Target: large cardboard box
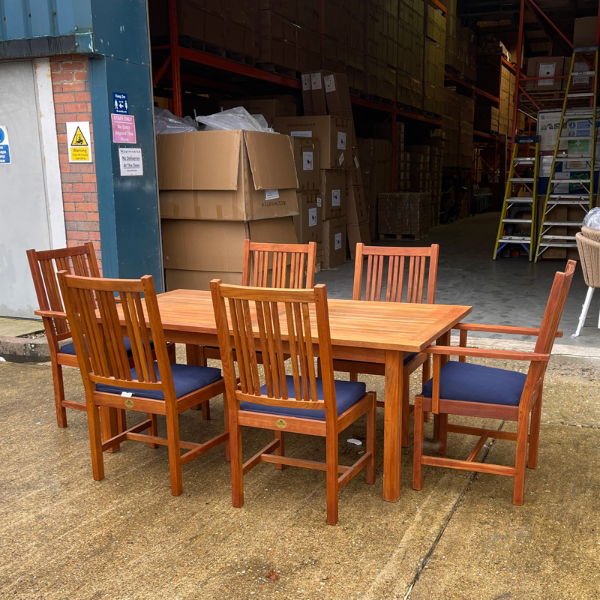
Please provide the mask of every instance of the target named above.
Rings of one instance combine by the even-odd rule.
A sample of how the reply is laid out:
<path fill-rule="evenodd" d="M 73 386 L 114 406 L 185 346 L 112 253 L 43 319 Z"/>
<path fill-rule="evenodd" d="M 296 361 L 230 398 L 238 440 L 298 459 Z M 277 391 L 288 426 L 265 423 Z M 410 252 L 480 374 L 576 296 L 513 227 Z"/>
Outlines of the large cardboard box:
<path fill-rule="evenodd" d="M 234 130 L 230 131 L 213 131 L 160 135 L 157 140 L 158 178 L 161 195 L 161 211 L 164 218 L 172 218 L 240 220 L 250 220 L 289 216 L 297 213 L 296 195 L 295 191 L 298 185 L 291 143 L 289 137 L 277 134 Z M 163 194 L 163 190 L 179 194 Z"/>
<path fill-rule="evenodd" d="M 320 144 L 318 138 L 292 137 L 292 143 L 299 188 L 303 190 L 318 190 L 320 186 Z"/>
<path fill-rule="evenodd" d="M 351 130 L 347 119 L 327 115 L 322 116 L 284 117 L 275 119 L 274 128 L 279 132 L 296 137 L 317 137 L 320 143 L 321 169 L 331 169 L 346 168 L 351 157 Z"/>
<path fill-rule="evenodd" d="M 212 272 L 220 271 L 240 274 L 242 270 L 244 240 L 249 239 L 259 242 L 288 243 L 297 243 L 296 234 L 292 217 L 243 222 L 233 221 L 172 220 L 168 219 L 162 221 L 163 262 L 166 269 Z"/>
<path fill-rule="evenodd" d="M 340 116 L 348 119 L 352 119 L 352 108 L 349 90 L 348 80 L 346 74 L 342 73 L 333 73 L 323 72 L 323 79 L 327 108 L 327 113 L 331 115 Z"/>
<path fill-rule="evenodd" d="M 528 77 L 555 77 L 563 75 L 565 57 L 550 57 L 537 57 L 528 59 L 527 74 Z M 539 79 L 532 81 L 526 81 L 526 89 L 531 90 L 561 90 L 563 86 L 563 79 Z"/>
<path fill-rule="evenodd" d="M 576 18 L 574 22 L 574 30 L 573 41 L 574 47 L 587 47 L 596 45 L 597 25 L 597 17 L 595 16 Z"/>
<path fill-rule="evenodd" d="M 346 247 L 347 243 L 346 230 L 346 221 L 342 218 L 323 221 L 323 267 L 327 269 L 339 266 L 346 261 Z"/>
<path fill-rule="evenodd" d="M 165 269 L 166 291 L 178 289 L 187 289 L 210 290 L 210 281 L 213 279 L 220 279 L 224 283 L 237 285 L 241 285 L 242 281 L 241 272 L 201 271 L 197 271 L 173 269 Z"/>
<path fill-rule="evenodd" d="M 318 196 L 318 192 L 311 190 L 303 190 L 298 192 L 298 198 L 299 214 L 293 218 L 299 243 L 306 243 L 312 241 L 317 242 L 321 242 L 322 238 L 322 204 Z"/>
<path fill-rule="evenodd" d="M 321 175 L 321 183 L 320 190 L 323 203 L 323 219 L 329 219 L 337 218 L 346 214 L 347 197 L 346 172 L 340 169 L 324 169 L 320 171 Z"/>

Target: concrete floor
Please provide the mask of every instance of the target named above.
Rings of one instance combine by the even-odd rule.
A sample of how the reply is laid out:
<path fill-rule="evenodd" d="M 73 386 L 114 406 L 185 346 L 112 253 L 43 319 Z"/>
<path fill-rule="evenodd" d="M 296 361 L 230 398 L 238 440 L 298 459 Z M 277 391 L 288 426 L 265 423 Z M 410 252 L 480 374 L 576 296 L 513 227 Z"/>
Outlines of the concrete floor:
<path fill-rule="evenodd" d="M 473 305 L 473 309 L 468 322 L 529 326 L 536 326 L 540 323 L 555 271 L 564 269 L 565 260 L 542 260 L 537 263 L 530 263 L 526 257 L 491 259 L 498 221 L 499 213 L 484 213 L 479 215 L 435 228 L 426 239 L 405 245 L 427 245 L 433 243 L 440 243 L 440 259 L 436 300 L 440 303 Z M 587 289 L 579 267 L 574 279 L 561 324 L 564 336 L 559 343 L 570 346 L 600 348 L 600 331 L 597 327 L 600 308 L 600 292 L 593 300 L 585 326 L 577 339 L 570 336 L 575 331 Z M 334 270 L 323 271 L 317 274 L 317 282 L 328 284 L 329 297 L 352 298 L 353 263 L 349 262 Z"/>
<path fill-rule="evenodd" d="M 410 489 L 411 452 L 404 452 L 402 494 L 399 503 L 385 503 L 381 497 L 381 453 L 376 484 L 368 487 L 359 476 L 341 492 L 339 526 L 325 525 L 325 489 L 323 473 L 290 468 L 280 472 L 267 465 L 258 466 L 245 477 L 246 503 L 242 509 L 231 508 L 228 467 L 220 448 L 184 467 L 184 495 L 170 496 L 166 452 L 128 441 L 117 454 L 105 455 L 106 479 L 95 483 L 91 477 L 85 413 L 69 411 L 69 428 L 55 427 L 50 369 L 44 364 L 0 363 L 0 421 L 3 425 L 0 449 L 0 598 L 9 600 L 147 600 L 352 599 L 377 600 L 442 598 L 452 600 L 591 600 L 600 598 L 600 426 L 600 377 L 599 360 L 556 356 L 551 364 L 546 381 L 539 469 L 527 473 L 525 504 L 521 508 L 511 505 L 511 480 L 504 477 L 425 468 L 424 487 L 419 493 Z M 198 411 L 189 411 L 181 417 L 184 439 L 205 439 L 221 429 L 222 402 L 213 401 L 213 421 L 202 421 Z M 288 454 L 321 460 L 324 445 L 310 437 L 289 435 Z M 341 436 L 341 461 L 352 461 L 360 450 L 345 439 L 363 436 L 360 422 Z M 514 446 L 499 441 L 486 450 L 486 459 L 511 464 Z M 66 369 L 66 397 L 81 400 L 82 392 L 78 370 Z M 471 440 L 450 436 L 449 456 L 465 456 Z M 250 429 L 244 436 L 247 455 L 255 451 L 266 437 Z M 382 394 L 382 378 L 368 378 L 367 386 Z M 383 415 L 379 411 L 378 440 L 382 439 Z"/>

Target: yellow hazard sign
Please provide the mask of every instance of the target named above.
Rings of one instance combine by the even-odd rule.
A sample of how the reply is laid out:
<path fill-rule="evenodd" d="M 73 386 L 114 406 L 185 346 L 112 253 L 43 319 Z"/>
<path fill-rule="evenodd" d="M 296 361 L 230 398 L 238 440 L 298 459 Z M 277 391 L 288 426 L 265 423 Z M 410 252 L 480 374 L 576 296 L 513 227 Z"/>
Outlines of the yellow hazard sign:
<path fill-rule="evenodd" d="M 83 162 L 88 163 L 92 162 L 90 127 L 89 122 L 66 122 L 67 130 L 68 152 L 70 163 L 77 162 Z"/>

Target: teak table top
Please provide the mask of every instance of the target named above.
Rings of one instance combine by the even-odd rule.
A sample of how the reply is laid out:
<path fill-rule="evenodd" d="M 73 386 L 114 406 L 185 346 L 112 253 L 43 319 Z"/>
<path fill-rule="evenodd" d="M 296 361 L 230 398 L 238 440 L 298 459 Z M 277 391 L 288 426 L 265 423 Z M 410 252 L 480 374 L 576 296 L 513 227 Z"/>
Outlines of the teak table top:
<path fill-rule="evenodd" d="M 457 305 L 399 303 L 328 299 L 329 314 L 332 345 L 407 352 L 417 352 L 424 349 L 468 314 L 472 307 Z M 217 334 L 210 291 L 180 289 L 158 295 L 158 302 L 164 330 L 194 333 Z"/>

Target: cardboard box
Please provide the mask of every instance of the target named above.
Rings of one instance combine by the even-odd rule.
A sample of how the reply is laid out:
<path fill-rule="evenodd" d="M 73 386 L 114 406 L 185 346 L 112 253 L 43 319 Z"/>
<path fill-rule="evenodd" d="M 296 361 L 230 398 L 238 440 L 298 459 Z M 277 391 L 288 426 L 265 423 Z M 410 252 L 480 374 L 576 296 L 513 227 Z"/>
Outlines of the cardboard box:
<path fill-rule="evenodd" d="M 299 243 L 306 243 L 312 241 L 317 242 L 321 242 L 322 238 L 322 204 L 318 199 L 318 192 L 311 190 L 298 191 L 298 198 L 299 214 L 293 218 Z"/>
<path fill-rule="evenodd" d="M 562 76 L 564 71 L 564 57 L 536 57 L 528 59 L 527 74 L 528 77 L 551 77 Z M 563 86 L 563 79 L 539 79 L 541 80 L 526 81 L 526 89 L 531 90 L 561 90 Z"/>
<path fill-rule="evenodd" d="M 213 131 L 160 135 L 157 140 L 158 181 L 160 190 L 182 192 L 177 195 L 169 194 L 163 195 L 161 202 L 165 217 L 240 220 L 250 220 L 289 216 L 297 213 L 296 196 L 295 191 L 298 185 L 291 143 L 289 137 L 276 134 L 235 130 L 231 131 Z"/>
<path fill-rule="evenodd" d="M 305 190 L 319 190 L 321 181 L 320 174 L 320 144 L 318 138 L 292 137 L 292 143 L 293 151 L 299 188 Z"/>
<path fill-rule="evenodd" d="M 323 79 L 328 115 L 340 116 L 351 120 L 353 116 L 347 76 L 343 73 L 333 73 L 323 72 Z"/>
<path fill-rule="evenodd" d="M 346 168 L 351 157 L 351 131 L 348 120 L 341 117 L 325 116 L 305 116 L 301 117 L 283 117 L 275 119 L 274 128 L 278 131 L 296 137 L 317 137 L 320 143 L 321 169 L 331 169 Z"/>
<path fill-rule="evenodd" d="M 311 81 L 310 73 L 302 73 L 301 78 L 303 107 L 304 115 L 312 115 L 314 114 L 312 102 Z"/>
<path fill-rule="evenodd" d="M 320 71 L 310 73 L 311 87 L 311 103 L 313 112 L 317 115 L 322 115 L 326 114 L 326 101 L 322 75 Z"/>
<path fill-rule="evenodd" d="M 320 171 L 321 175 L 321 181 L 320 190 L 323 203 L 323 220 L 337 218 L 346 214 L 347 197 L 346 172 L 343 170 L 324 169 Z"/>
<path fill-rule="evenodd" d="M 298 114 L 298 109 L 295 97 L 287 94 L 268 98 L 244 98 L 233 100 L 221 100 L 220 107 L 224 110 L 242 106 L 251 114 L 262 114 L 271 127 L 274 119 L 279 116 L 293 116 Z"/>
<path fill-rule="evenodd" d="M 242 284 L 241 272 L 239 273 L 214 271 L 198 271 L 171 269 L 165 269 L 166 290 L 185 289 L 210 290 L 210 281 L 213 279 L 221 279 L 223 283 L 238 285 Z"/>
<path fill-rule="evenodd" d="M 342 265 L 346 260 L 346 246 L 347 242 L 346 233 L 346 221 L 342 218 L 323 221 L 323 268 L 333 268 Z"/>
<path fill-rule="evenodd" d="M 576 18 L 574 22 L 574 30 L 573 41 L 574 47 L 587 47 L 596 45 L 597 25 L 597 17 L 595 16 Z"/>
<path fill-rule="evenodd" d="M 296 234 L 292 217 L 243 222 L 237 221 L 162 220 L 163 263 L 165 268 L 179 270 L 241 273 L 243 260 L 243 246 L 245 238 L 260 242 L 287 243 L 296 243 Z"/>

